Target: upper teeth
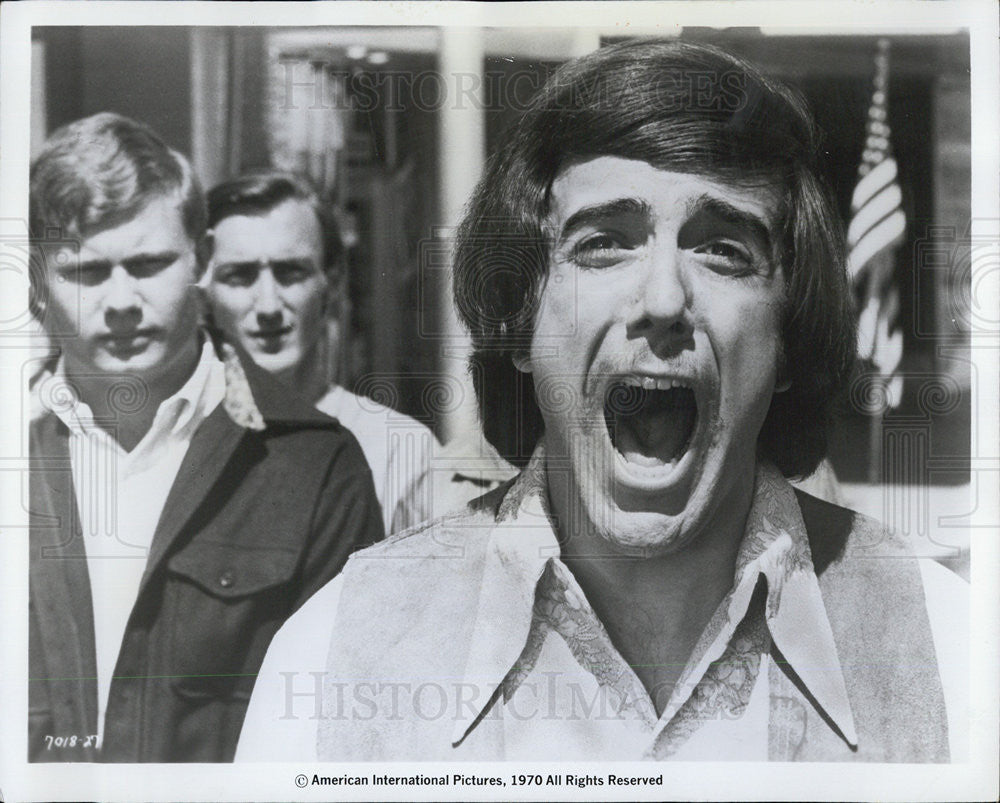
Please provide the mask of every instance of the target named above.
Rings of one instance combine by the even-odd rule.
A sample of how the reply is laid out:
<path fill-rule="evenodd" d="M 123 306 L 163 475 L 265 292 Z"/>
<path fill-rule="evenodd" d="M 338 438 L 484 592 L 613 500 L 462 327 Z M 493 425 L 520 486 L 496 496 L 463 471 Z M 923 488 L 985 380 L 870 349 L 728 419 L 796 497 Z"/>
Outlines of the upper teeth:
<path fill-rule="evenodd" d="M 624 385 L 636 387 L 640 387 L 647 390 L 668 390 L 672 388 L 687 388 L 688 384 L 678 379 L 656 378 L 649 376 L 627 376 L 621 380 Z"/>

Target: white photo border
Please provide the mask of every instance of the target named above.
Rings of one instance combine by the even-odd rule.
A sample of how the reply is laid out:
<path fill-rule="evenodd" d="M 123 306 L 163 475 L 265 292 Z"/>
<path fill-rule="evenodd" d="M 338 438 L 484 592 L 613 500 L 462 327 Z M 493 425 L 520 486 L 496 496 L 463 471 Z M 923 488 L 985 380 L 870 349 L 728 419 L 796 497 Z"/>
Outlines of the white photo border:
<path fill-rule="evenodd" d="M 622 788 L 621 798 L 919 800 L 986 799 L 997 795 L 1000 652 L 997 609 L 1000 553 L 998 498 L 980 498 L 973 525 L 971 579 L 973 614 L 970 688 L 974 711 L 969 763 L 958 765 L 910 765 L 718 763 L 640 764 L 378 764 L 150 765 L 32 764 L 26 763 L 28 595 L 27 502 L 19 476 L 27 476 L 25 423 L 14 425 L 23 407 L 21 368 L 28 342 L 7 338 L 0 340 L 0 401 L 6 426 L 0 428 L 2 536 L 0 540 L 0 605 L 3 648 L 0 652 L 0 796 L 5 800 L 277 800 L 370 799 L 376 792 L 388 800 L 437 799 L 563 799 L 614 798 L 614 788 L 377 787 L 295 787 L 296 775 L 471 774 L 508 778 L 514 773 L 579 773 L 664 774 L 665 786 Z M 973 113 L 972 140 L 973 235 L 984 238 L 974 264 L 977 301 L 983 309 L 1000 309 L 1000 239 L 997 14 L 992 2 L 679 2 L 461 3 L 411 2 L 375 3 L 41 2 L 3 4 L 0 28 L 0 154 L 0 239 L 26 234 L 30 104 L 30 38 L 32 25 L 179 25 L 330 26 L 565 27 L 565 19 L 613 36 L 674 35 L 684 24 L 712 27 L 767 26 L 820 34 L 970 33 Z M 999 343 L 996 330 L 973 334 L 972 351 L 981 387 L 973 406 L 975 441 L 973 469 L 995 477 L 1000 468 L 1000 414 L 997 396 Z M 2 271 L 0 320 L 10 321 L 27 306 L 26 278 Z"/>

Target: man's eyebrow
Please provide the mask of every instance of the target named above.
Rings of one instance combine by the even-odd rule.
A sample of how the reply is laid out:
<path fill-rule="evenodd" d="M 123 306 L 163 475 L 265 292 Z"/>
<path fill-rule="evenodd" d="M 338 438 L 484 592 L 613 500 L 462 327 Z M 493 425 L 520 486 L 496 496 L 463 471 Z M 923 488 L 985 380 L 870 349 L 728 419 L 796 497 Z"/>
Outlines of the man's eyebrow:
<path fill-rule="evenodd" d="M 619 198 L 581 208 L 571 215 L 563 225 L 559 235 L 559 242 L 563 241 L 570 233 L 579 228 L 601 222 L 610 217 L 629 215 L 641 216 L 648 219 L 652 217 L 651 207 L 646 202 L 633 198 Z"/>
<path fill-rule="evenodd" d="M 103 258 L 96 258 L 92 259 L 82 259 L 78 261 L 69 260 L 64 264 L 59 266 L 59 269 L 68 271 L 110 269 L 112 265 L 110 260 Z"/>
<path fill-rule="evenodd" d="M 180 256 L 180 252 L 171 250 L 159 252 L 142 252 L 129 256 L 122 260 L 122 265 L 139 264 L 150 262 L 155 262 L 166 261 L 173 262 Z"/>
<path fill-rule="evenodd" d="M 691 202 L 688 206 L 687 215 L 688 219 L 699 213 L 707 213 L 736 228 L 743 229 L 760 242 L 769 256 L 773 253 L 773 247 L 770 228 L 765 219 L 751 212 L 739 208 L 720 198 L 707 194 L 703 194 Z"/>

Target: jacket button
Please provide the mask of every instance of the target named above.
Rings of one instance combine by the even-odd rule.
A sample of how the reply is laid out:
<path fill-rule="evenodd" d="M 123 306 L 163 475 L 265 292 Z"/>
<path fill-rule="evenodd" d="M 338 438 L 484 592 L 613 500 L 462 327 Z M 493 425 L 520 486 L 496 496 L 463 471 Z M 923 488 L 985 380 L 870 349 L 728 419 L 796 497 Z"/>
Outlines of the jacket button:
<path fill-rule="evenodd" d="M 225 571 L 221 573 L 218 581 L 221 587 L 228 588 L 232 586 L 234 582 L 234 578 L 232 572 L 228 571 Z"/>

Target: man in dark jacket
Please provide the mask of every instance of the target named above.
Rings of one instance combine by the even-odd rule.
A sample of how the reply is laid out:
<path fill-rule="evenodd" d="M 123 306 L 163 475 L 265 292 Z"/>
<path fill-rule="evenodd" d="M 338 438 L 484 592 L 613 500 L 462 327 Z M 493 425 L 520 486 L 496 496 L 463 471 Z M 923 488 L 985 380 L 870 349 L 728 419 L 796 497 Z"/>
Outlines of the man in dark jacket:
<path fill-rule="evenodd" d="M 259 665 L 274 632 L 314 591 L 337 573 L 352 550 L 382 538 L 382 526 L 370 472 L 354 436 L 287 390 L 230 345 L 214 341 L 199 330 L 198 282 L 210 252 L 203 195 L 187 161 L 147 127 L 114 114 L 99 114 L 64 127 L 49 139 L 31 169 L 31 229 L 37 266 L 32 303 L 56 351 L 34 382 L 30 433 L 31 487 L 29 758 L 34 761 L 230 761 Z"/>

